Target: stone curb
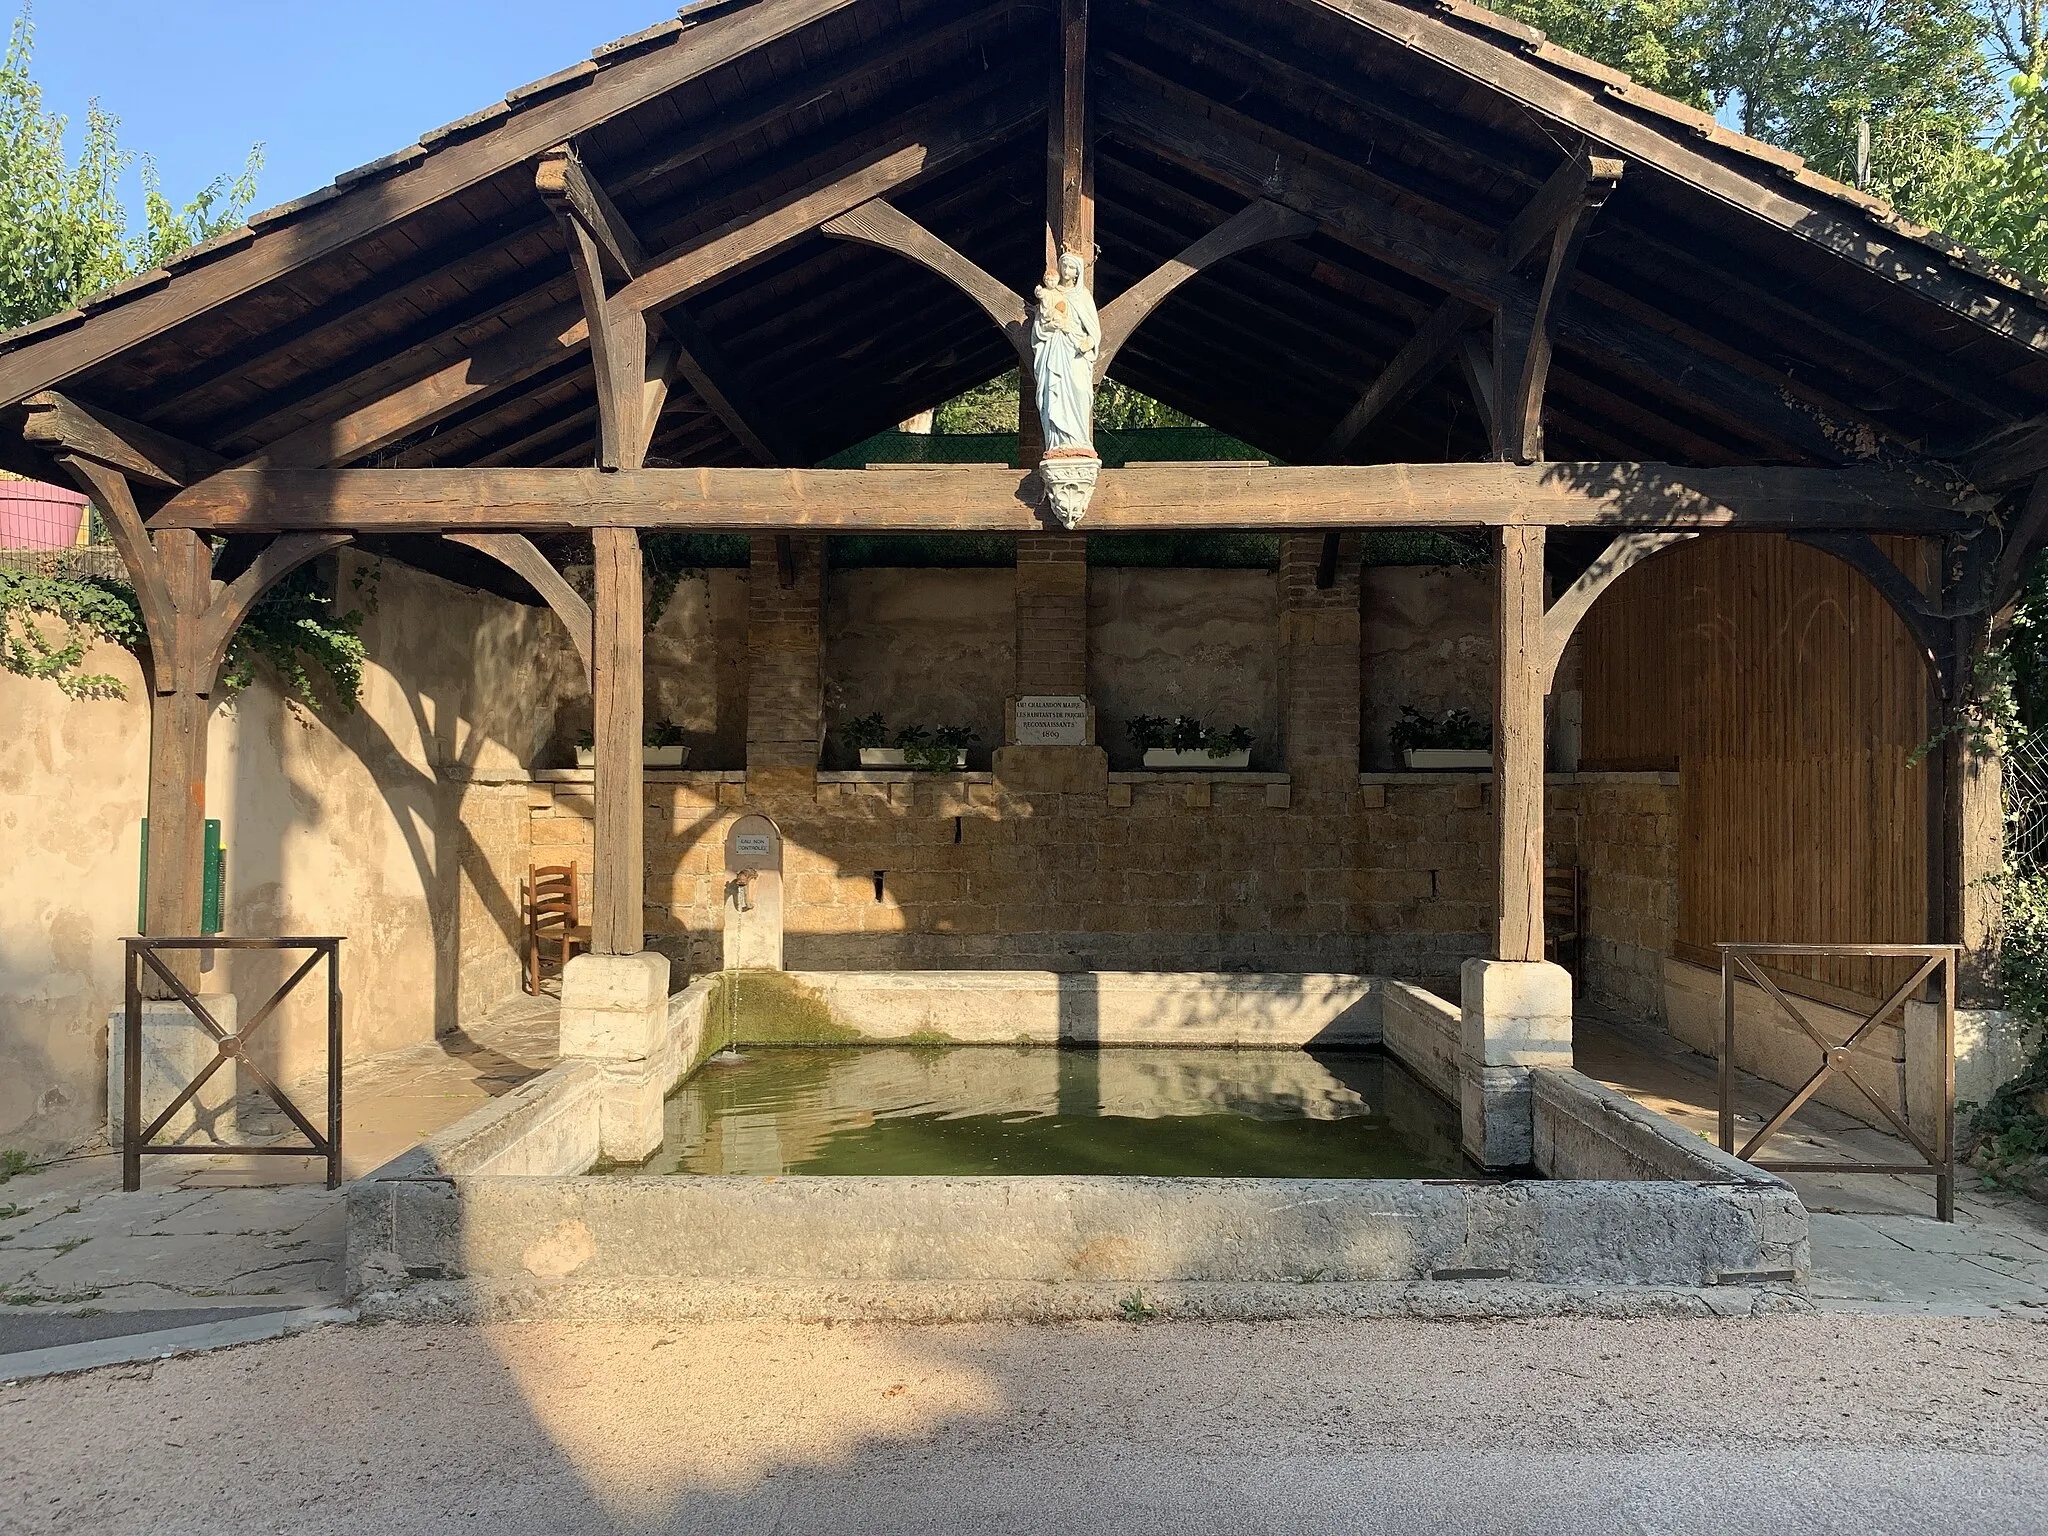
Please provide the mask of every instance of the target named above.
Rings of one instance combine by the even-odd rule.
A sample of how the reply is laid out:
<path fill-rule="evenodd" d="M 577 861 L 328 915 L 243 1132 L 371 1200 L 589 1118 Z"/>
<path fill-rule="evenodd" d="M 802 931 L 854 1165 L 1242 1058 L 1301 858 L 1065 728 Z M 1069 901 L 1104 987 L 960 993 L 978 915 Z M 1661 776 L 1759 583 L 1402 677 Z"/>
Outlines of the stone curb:
<path fill-rule="evenodd" d="M 11 1383 L 114 1365 L 160 1360 L 183 1354 L 272 1340 L 331 1323 L 352 1323 L 359 1317 L 354 1308 L 318 1307 L 276 1312 L 195 1326 L 99 1339 L 0 1356 L 0 1382 Z"/>
<path fill-rule="evenodd" d="M 1203 1320 L 1257 1321 L 1404 1318 L 1467 1320 L 1552 1317 L 1741 1317 L 1812 1313 L 1812 1302 L 1792 1288 L 1772 1285 L 1693 1288 L 1650 1286 L 1563 1286 L 1504 1282 L 1388 1283 L 965 1284 L 913 1283 L 867 1286 L 766 1286 L 714 1282 L 655 1284 L 491 1283 L 443 1281 L 370 1292 L 356 1299 L 365 1320 L 463 1325 L 531 1321 L 676 1322 L 754 1319 L 906 1323 Z"/>

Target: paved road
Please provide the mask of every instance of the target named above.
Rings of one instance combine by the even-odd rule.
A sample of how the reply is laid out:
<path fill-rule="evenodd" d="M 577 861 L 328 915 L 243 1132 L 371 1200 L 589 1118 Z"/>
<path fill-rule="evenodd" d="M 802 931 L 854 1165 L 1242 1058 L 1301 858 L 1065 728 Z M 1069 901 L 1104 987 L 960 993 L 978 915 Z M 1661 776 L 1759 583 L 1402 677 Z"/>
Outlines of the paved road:
<path fill-rule="evenodd" d="M 339 1328 L 243 1349 L 0 1389 L 0 1530 L 29 1532 L 915 1532 L 1651 1531 L 2038 1532 L 2048 1527 L 2048 1326 L 2023 1320 L 1833 1316 L 1734 1322 L 1179 1324 L 920 1328 L 773 1324 Z"/>

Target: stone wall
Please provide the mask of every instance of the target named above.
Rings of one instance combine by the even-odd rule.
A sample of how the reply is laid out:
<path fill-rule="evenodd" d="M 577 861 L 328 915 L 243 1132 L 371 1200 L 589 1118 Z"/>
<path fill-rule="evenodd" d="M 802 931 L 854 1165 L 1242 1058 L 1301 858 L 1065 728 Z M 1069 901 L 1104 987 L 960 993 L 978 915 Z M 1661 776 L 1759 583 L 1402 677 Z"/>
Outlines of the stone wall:
<path fill-rule="evenodd" d="M 287 701 L 264 681 L 218 708 L 211 722 L 207 814 L 222 822 L 226 852 L 225 931 L 241 935 L 342 934 L 348 1056 L 433 1039 L 517 987 L 518 878 L 529 850 L 526 770 L 557 730 L 557 704 L 584 694 L 565 635 L 549 613 L 468 591 L 395 564 L 358 588 L 363 558 L 347 552 L 323 569 L 346 602 L 377 596 L 362 630 L 368 657 L 359 709 L 315 714 Z M 0 1148 L 46 1153 L 78 1144 L 104 1123 L 105 1021 L 121 999 L 121 938 L 136 931 L 140 820 L 144 813 L 148 724 L 141 668 L 124 652 L 102 647 L 86 663 L 123 681 L 124 700 L 70 701 L 51 684 L 0 673 L 0 810 Z M 324 1056 L 324 1001 L 309 995 L 287 1006 L 259 1035 L 258 1065 L 288 1080 L 316 1067 Z M 284 974 L 281 956 L 220 956 L 203 987 L 234 990 L 250 1012 Z"/>
<path fill-rule="evenodd" d="M 1490 568 L 1432 567 L 1369 567 L 1363 572 L 1361 721 L 1363 766 L 1372 771 L 1399 768 L 1388 737 L 1405 704 L 1434 715 L 1461 708 L 1484 722 L 1492 713 L 1492 572 Z"/>
<path fill-rule="evenodd" d="M 647 926 L 659 945 L 695 974 L 718 965 L 723 902 L 722 846 L 729 823 L 748 810 L 772 815 L 785 835 L 787 964 L 803 970 L 948 969 L 1310 971 L 1403 976 L 1455 997 L 1459 964 L 1486 949 L 1493 885 L 1489 788 L 1479 775 L 1390 775 L 1330 793 L 1260 775 L 1117 774 L 1104 791 L 1017 794 L 985 774 L 822 775 L 811 794 L 766 793 L 745 775 L 687 774 L 649 776 Z M 1641 959 L 1630 946 L 1646 931 L 1619 904 L 1634 887 L 1603 885 L 1608 869 L 1639 868 L 1636 839 L 1655 836 L 1656 818 L 1627 808 L 1664 784 L 1554 775 L 1550 795 L 1555 864 L 1593 857 L 1591 931 L 1605 940 L 1595 986 L 1629 986 Z M 588 776 L 560 775 L 567 782 L 535 783 L 527 829 L 534 857 L 590 860 Z M 1637 817 L 1609 833 L 1608 820 Z"/>
<path fill-rule="evenodd" d="M 1252 767 L 1271 770 L 1283 769 L 1278 682 L 1279 627 L 1276 577 L 1268 571 L 1099 568 L 1090 571 L 1088 597 L 1089 692 L 1097 707 L 1098 741 L 1107 748 L 1112 770 L 1139 770 L 1143 754 L 1130 742 L 1124 725 L 1134 715 L 1193 716 L 1218 729 L 1243 724 L 1254 733 Z"/>
<path fill-rule="evenodd" d="M 857 768 L 857 755 L 836 733 L 848 720 L 879 711 L 893 731 L 907 725 L 968 725 L 980 738 L 969 752 L 969 768 L 987 769 L 993 750 L 1004 740 L 1005 706 L 1015 671 L 1015 575 L 1013 571 L 876 568 L 832 572 L 824 617 L 824 695 L 828 730 L 825 763 L 828 768 Z"/>
<path fill-rule="evenodd" d="M 1670 952 L 1678 916 L 1678 775 L 1667 773 L 1552 775 L 1546 832 L 1547 862 L 1554 867 L 1576 864 L 1583 872 L 1581 997 L 1630 1021 L 1666 1025 L 1664 961 Z"/>

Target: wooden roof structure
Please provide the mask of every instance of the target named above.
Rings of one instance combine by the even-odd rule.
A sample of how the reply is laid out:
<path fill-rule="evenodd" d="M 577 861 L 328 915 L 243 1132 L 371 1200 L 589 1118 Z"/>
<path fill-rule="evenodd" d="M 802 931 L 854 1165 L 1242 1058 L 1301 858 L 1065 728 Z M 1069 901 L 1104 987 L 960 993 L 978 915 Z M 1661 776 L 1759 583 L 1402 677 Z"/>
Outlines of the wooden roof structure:
<path fill-rule="evenodd" d="M 1271 454 L 1287 466 L 1133 465 L 1101 471 L 1089 529 L 1323 528 L 1323 567 L 1334 569 L 1342 527 L 1490 528 L 1496 541 L 1496 957 L 1542 958 L 1543 699 L 1571 631 L 1604 587 L 1640 560 L 1705 528 L 1778 529 L 1827 548 L 1873 580 L 1924 651 L 1944 701 L 1959 701 L 1972 645 L 2048 530 L 2048 294 L 1773 150 L 1463 0 L 709 0 L 64 313 L 0 338 L 0 465 L 85 486 L 110 518 L 148 630 L 153 702 L 147 930 L 196 932 L 209 700 L 229 638 L 266 585 L 351 538 L 407 536 L 410 559 L 474 559 L 558 613 L 590 670 L 596 718 L 594 948 L 609 955 L 641 948 L 642 530 L 1047 530 L 1027 389 L 1019 468 L 804 469 L 1009 367 L 1031 368 L 1026 301 L 1055 246 L 1090 261 L 1107 373 Z M 1942 591 L 1924 593 L 1872 540 L 1880 530 L 1947 538 Z M 595 603 L 573 591 L 542 544 L 568 531 L 593 560 Z M 1944 825 L 1961 814 L 1945 768 Z"/>
<path fill-rule="evenodd" d="M 1305 215 L 1310 233 L 1249 248 L 1187 282 L 1117 352 L 1110 374 L 1293 464 L 1466 462 L 1488 456 L 1471 322 L 1542 279 L 1502 259 L 1517 222 L 1575 154 L 1625 165 L 1565 271 L 1543 418 L 1546 458 L 1716 466 L 1950 465 L 1995 492 L 2048 464 L 2048 295 L 1861 194 L 1464 0 L 1094 0 L 1085 55 L 1100 299 L 1106 304 L 1259 198 Z M 720 0 L 615 45 L 68 311 L 0 339 L 0 408 L 49 390 L 199 450 L 185 467 L 521 467 L 589 465 L 597 449 L 597 392 L 567 220 L 535 188 L 541 158 L 563 145 L 645 265 L 617 291 L 661 316 L 679 359 L 647 453 L 655 466 L 807 465 L 1014 365 L 1013 351 L 966 294 L 898 253 L 828 236 L 820 226 L 879 196 L 1014 291 L 1028 293 L 1042 262 L 1047 123 L 1060 56 L 1057 5 L 1037 0 Z M 37 474 L 49 466 L 7 430 L 8 463 Z"/>

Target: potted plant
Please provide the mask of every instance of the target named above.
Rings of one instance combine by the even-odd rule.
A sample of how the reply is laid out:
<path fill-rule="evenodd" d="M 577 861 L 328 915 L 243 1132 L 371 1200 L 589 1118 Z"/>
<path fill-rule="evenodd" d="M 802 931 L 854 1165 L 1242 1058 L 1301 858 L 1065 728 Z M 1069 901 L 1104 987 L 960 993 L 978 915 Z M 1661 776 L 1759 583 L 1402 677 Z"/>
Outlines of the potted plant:
<path fill-rule="evenodd" d="M 897 732 L 894 746 L 884 746 L 889 734 L 882 715 L 877 712 L 848 721 L 841 729 L 844 739 L 857 750 L 863 768 L 907 767 L 927 771 L 959 771 L 965 768 L 966 749 L 978 739 L 978 733 L 965 726 L 928 727 L 919 725 L 906 726 Z"/>
<path fill-rule="evenodd" d="M 671 720 L 664 719 L 647 724 L 643 730 L 642 765 L 647 768 L 680 768 L 686 764 L 689 749 L 682 742 L 682 729 Z M 579 734 L 576 745 L 576 761 L 579 768 L 594 767 L 594 733 L 586 729 Z"/>
<path fill-rule="evenodd" d="M 1410 770 L 1459 770 L 1486 769 L 1492 766 L 1492 729 L 1489 723 L 1478 721 L 1463 709 L 1454 709 L 1440 717 L 1428 716 L 1412 706 L 1402 706 L 1401 718 L 1390 731 L 1391 744 Z"/>
<path fill-rule="evenodd" d="M 1148 769 L 1171 770 L 1242 770 L 1249 767 L 1252 732 L 1242 724 L 1223 730 L 1208 728 L 1200 720 L 1184 715 L 1169 720 L 1163 717 L 1139 716 L 1126 722 L 1126 730 L 1132 742 L 1143 751 L 1143 765 Z"/>

